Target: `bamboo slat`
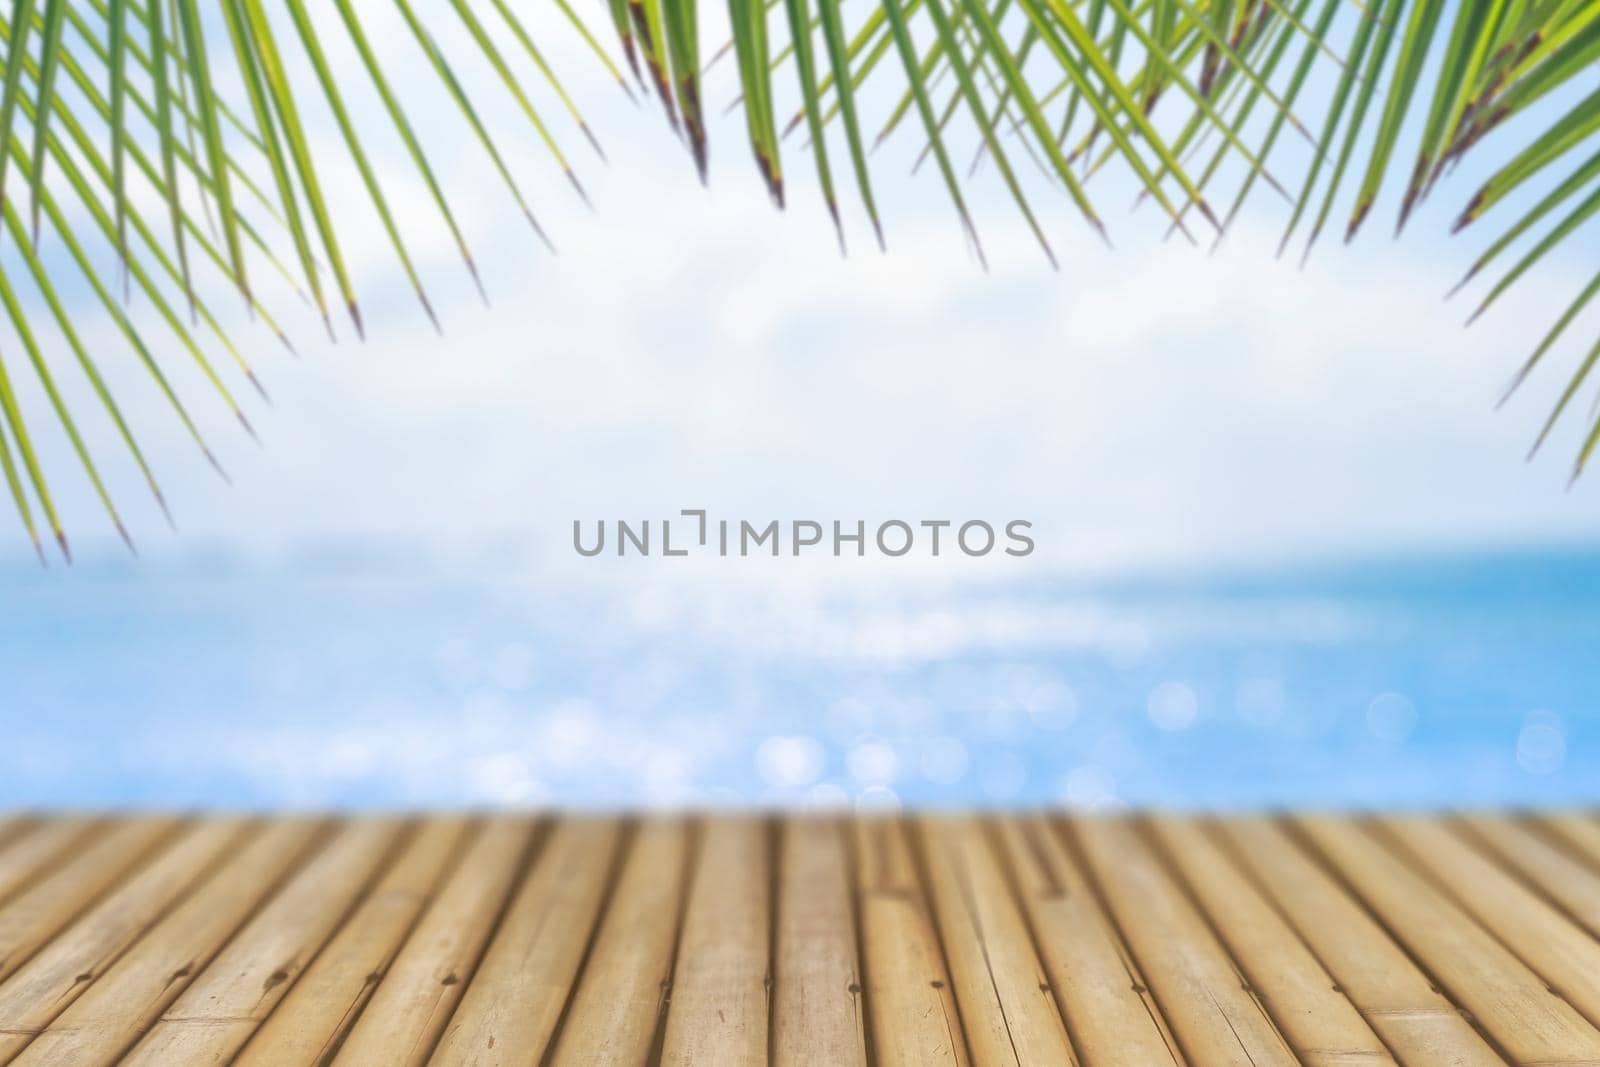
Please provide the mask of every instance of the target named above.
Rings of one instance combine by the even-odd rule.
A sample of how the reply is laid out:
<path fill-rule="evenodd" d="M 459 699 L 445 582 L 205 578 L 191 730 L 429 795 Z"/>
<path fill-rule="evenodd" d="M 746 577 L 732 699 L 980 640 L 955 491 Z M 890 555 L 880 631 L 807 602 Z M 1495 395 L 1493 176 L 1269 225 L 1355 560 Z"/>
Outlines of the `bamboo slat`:
<path fill-rule="evenodd" d="M 1462 819 L 1459 824 L 1470 835 L 1498 856 L 1501 861 L 1565 910 L 1568 915 L 1592 935 L 1600 937 L 1600 872 L 1524 821 L 1505 816 L 1479 813 Z"/>
<path fill-rule="evenodd" d="M 8 846 L 12 839 L 19 836 L 35 824 L 34 819 L 22 814 L 6 814 L 0 816 L 0 848 Z"/>
<path fill-rule="evenodd" d="M 806 1067 L 820 1063 L 849 1067 L 865 1067 L 867 1060 L 863 993 L 846 841 L 841 826 L 832 819 L 788 820 L 780 831 L 781 838 L 776 925 L 775 996 L 773 1011 L 773 1062 L 776 1067 Z"/>
<path fill-rule="evenodd" d="M 4 902 L 30 881 L 49 869 L 51 864 L 65 857 L 70 847 L 86 842 L 91 832 L 105 829 L 93 819 L 68 817 L 31 825 L 26 824 L 12 835 L 0 849 L 0 902 Z"/>
<path fill-rule="evenodd" d="M 896 817 L 499 815 L 332 819 L 6 816 L 0 818 L 0 1066 L 479 1067 L 700 1065 L 1211 1067 L 1600 1067 L 1599 823 L 1586 813 L 1417 817 L 1067 817 L 1052 813 Z"/>
<path fill-rule="evenodd" d="M 381 1064 L 407 1067 L 425 1062 L 450 1018 L 503 910 L 527 855 L 535 827 L 529 819 L 504 817 L 491 819 L 476 836 L 411 933 L 332 1062 L 347 1067 Z"/>
<path fill-rule="evenodd" d="M 148 865 L 128 878 L 39 951 L 0 986 L 0 1063 L 12 1060 L 29 1041 L 97 980 L 177 900 L 213 870 L 228 849 L 241 839 L 247 824 L 230 819 L 203 823 L 187 829 L 180 839 Z"/>
<path fill-rule="evenodd" d="M 1587 813 L 1563 812 L 1538 817 L 1536 821 L 1558 839 L 1592 865 L 1600 865 L 1600 817 Z"/>
<path fill-rule="evenodd" d="M 17 972 L 38 948 L 50 941 L 55 934 L 133 869 L 150 858 L 178 829 L 178 820 L 164 818 L 130 820 L 112 826 L 20 890 L 10 901 L 0 908 L 0 982 Z"/>
<path fill-rule="evenodd" d="M 1440 886 L 1547 983 L 1548 987 L 1592 1021 L 1600 1020 L 1600 945 L 1565 915 L 1466 841 L 1462 836 L 1437 820 L 1409 818 L 1381 820 L 1380 825 L 1406 852 L 1414 856 Z"/>
<path fill-rule="evenodd" d="M 634 835 L 608 909 L 556 1045 L 552 1064 L 579 1067 L 643 1064 L 654 1046 L 669 991 L 690 847 L 689 825 L 680 818 L 647 821 Z"/>
<path fill-rule="evenodd" d="M 872 1047 L 880 1067 L 920 1067 L 944 1064 L 964 1066 L 969 1062 L 960 1014 L 904 827 L 897 819 L 871 818 L 858 821 L 855 827 L 857 891 Z"/>
<path fill-rule="evenodd" d="M 616 819 L 562 820 L 539 853 L 535 865 L 510 905 L 431 1061 L 432 1067 L 511 1065 L 537 1063 L 545 1054 L 583 965 L 583 958 L 606 900 L 606 883 L 614 863 L 622 829 Z"/>
<path fill-rule="evenodd" d="M 417 834 L 286 995 L 277 1010 L 261 1025 L 234 1063 L 236 1067 L 310 1067 L 329 1059 L 382 979 L 448 864 L 455 858 L 468 824 L 461 818 L 431 819 Z"/>
<path fill-rule="evenodd" d="M 919 821 L 919 839 L 940 936 L 962 1012 L 965 1032 L 975 1063 L 1022 1065 L 1061 1065 L 1078 1063 L 1026 924 L 983 827 L 971 816 L 949 816 Z"/>
<path fill-rule="evenodd" d="M 1486 1032 L 1518 1063 L 1600 1062 L 1600 1035 L 1564 1000 L 1453 901 L 1378 840 L 1363 826 L 1329 817 L 1297 820 L 1303 832 L 1443 989 L 1470 1011 Z"/>
<path fill-rule="evenodd" d="M 1154 832 L 1180 875 L 1250 983 L 1273 1012 L 1274 1020 L 1297 1056 L 1310 1067 L 1335 1067 L 1342 1064 L 1394 1065 L 1395 1060 L 1344 993 L 1294 931 L 1197 822 L 1162 817 L 1153 821 Z"/>
<path fill-rule="evenodd" d="M 1241 866 L 1249 871 L 1368 1022 L 1405 1067 L 1429 1067 L 1436 1064 L 1457 1067 L 1491 1067 L 1504 1062 L 1393 939 L 1337 881 L 1300 849 L 1277 823 L 1256 815 L 1219 820 L 1217 827 Z"/>
<path fill-rule="evenodd" d="M 1184 1062 L 1142 976 L 1077 863 L 1044 817 L 999 819 L 998 833 L 1046 971 L 1047 979 L 1074 1041 L 1087 1063 L 1100 1067 L 1174 1067 Z"/>
<path fill-rule="evenodd" d="M 768 1042 L 768 992 L 770 985 L 770 898 L 772 893 L 768 826 L 761 820 L 745 817 L 717 817 L 703 824 L 676 957 L 671 989 L 671 1011 L 667 1021 L 661 1063 L 667 1067 L 693 1067 L 697 1064 L 736 1064 L 765 1062 Z"/>
<path fill-rule="evenodd" d="M 394 845 L 400 827 L 389 820 L 362 820 L 344 827 L 190 984 L 123 1062 L 140 1067 L 164 1067 L 179 1063 L 228 1062 L 270 1013 L 334 931 Z"/>
<path fill-rule="evenodd" d="M 279 820 L 266 827 L 214 876 L 157 924 L 27 1045 L 15 1062 L 20 1067 L 97 1067 L 116 1061 L 208 964 L 262 901 L 271 895 L 320 836 L 324 826 L 315 821 Z"/>
<path fill-rule="evenodd" d="M 1297 1060 L 1268 1013 L 1201 917 L 1131 822 L 1121 819 L 1087 818 L 1073 822 L 1089 865 L 1187 1058 L 1193 1063 L 1261 1067 L 1296 1064 Z"/>

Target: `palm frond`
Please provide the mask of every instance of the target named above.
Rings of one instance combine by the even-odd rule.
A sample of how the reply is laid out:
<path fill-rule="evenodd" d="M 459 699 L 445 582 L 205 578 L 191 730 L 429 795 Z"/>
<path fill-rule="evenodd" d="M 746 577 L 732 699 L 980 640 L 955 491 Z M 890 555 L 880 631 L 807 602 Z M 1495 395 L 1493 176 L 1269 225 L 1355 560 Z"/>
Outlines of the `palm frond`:
<path fill-rule="evenodd" d="M 236 290 L 255 319 L 289 343 L 258 274 L 303 295 L 331 331 L 338 303 L 362 333 L 358 274 L 347 253 L 357 221 L 333 199 L 329 168 L 351 167 L 393 259 L 431 323 L 440 325 L 410 244 L 413 220 L 397 209 L 368 143 L 393 135 L 480 293 L 483 283 L 444 183 L 430 161 L 434 133 L 415 124 L 395 87 L 433 92 L 452 112 L 542 240 L 547 240 L 502 143 L 528 137 L 582 197 L 581 164 L 564 142 L 574 126 L 602 161 L 605 156 L 561 60 L 596 64 L 629 95 L 653 94 L 703 179 L 715 144 L 708 100 L 723 90 L 733 97 L 759 177 L 779 207 L 792 198 L 788 175 L 804 153 L 843 251 L 850 226 L 838 187 L 849 176 L 880 247 L 886 187 L 873 148 L 897 137 L 932 167 L 980 261 L 983 255 L 971 186 L 986 165 L 1052 262 L 1077 235 L 1057 232 L 1047 193 L 1102 235 L 1102 173 L 1118 168 L 1176 234 L 1204 219 L 1218 242 L 1260 185 L 1287 200 L 1284 241 L 1303 231 L 1305 254 L 1342 208 L 1349 241 L 1389 191 L 1399 230 L 1443 188 L 1461 196 L 1454 229 L 1499 228 L 1471 263 L 1462 285 L 1487 280 L 1475 318 L 1561 248 L 1576 248 L 1600 211 L 1600 94 L 1591 77 L 1600 59 L 1600 3 L 1583 0 L 869 0 L 727 0 L 725 11 L 687 0 L 557 0 L 548 19 L 503 0 L 391 1 L 401 38 L 377 38 L 353 0 L 16 0 L 0 21 L 0 302 L 11 336 L 0 340 L 0 471 L 25 531 L 41 545 L 40 520 L 66 551 L 65 530 L 33 435 L 45 416 L 61 431 L 114 527 L 130 536 L 78 419 L 104 416 L 163 511 L 168 506 L 134 425 L 113 396 L 101 363 L 130 356 L 143 367 L 211 464 L 217 460 L 157 356 L 174 345 L 247 429 L 230 378 L 266 393 L 213 307 L 218 291 Z M 1515 382 L 1542 366 L 1600 293 L 1600 277 L 1559 302 Z M 127 351 L 92 354 L 60 294 L 68 285 L 85 285 Z M 1600 346 L 1586 347 L 1539 441 L 1588 383 Z M 73 413 L 58 382 L 69 368 L 87 382 L 100 410 Z M 141 334 L 121 305 L 136 290 L 155 310 L 163 336 Z M 482 93 L 502 93 L 526 125 L 495 129 Z M 344 159 L 313 148 L 329 119 Z M 1482 180 L 1465 190 L 1453 178 L 1470 155 Z M 45 399 L 36 406 L 14 387 L 24 369 Z M 1600 443 L 1599 418 L 1576 457 L 1579 470 Z M 340 66 L 328 49 L 337 38 L 359 61 Z M 114 256 L 122 285 L 109 283 L 97 257 Z M 35 247 L 52 240 L 68 254 L 48 257 Z"/>

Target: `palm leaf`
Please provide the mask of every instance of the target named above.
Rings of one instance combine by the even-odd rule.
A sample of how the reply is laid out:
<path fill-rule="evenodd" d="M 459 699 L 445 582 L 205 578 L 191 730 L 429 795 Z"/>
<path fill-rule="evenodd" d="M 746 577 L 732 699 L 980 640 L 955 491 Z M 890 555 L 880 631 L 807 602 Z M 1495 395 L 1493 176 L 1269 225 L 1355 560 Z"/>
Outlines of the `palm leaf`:
<path fill-rule="evenodd" d="M 864 206 L 871 221 L 880 249 L 884 247 L 883 230 L 872 192 L 869 173 L 854 100 L 854 88 L 848 75 L 848 61 L 839 13 L 838 0 L 818 0 L 819 14 L 826 46 L 839 109 L 843 117 L 853 167 Z M 826 77 L 819 85 L 811 104 L 813 109 L 820 104 L 822 91 L 827 81 Z"/>
<path fill-rule="evenodd" d="M 19 108 L 29 35 L 33 27 L 35 6 L 33 0 L 19 0 L 8 23 L 10 28 L 4 77 L 0 91 L 0 146 L 9 144 L 13 125 Z M 0 152 L 0 200 L 5 200 L 8 153 Z"/>
<path fill-rule="evenodd" d="M 786 6 L 796 59 L 796 69 L 801 91 L 805 98 L 805 106 L 820 186 L 840 245 L 841 252 L 845 251 L 845 238 L 833 182 L 821 120 L 821 107 L 817 89 L 816 67 L 812 51 L 812 25 L 806 0 L 787 0 Z"/>
<path fill-rule="evenodd" d="M 30 179 L 30 201 L 34 206 L 32 221 L 32 232 L 36 241 L 39 225 L 38 208 L 42 184 L 46 169 L 41 158 L 44 134 L 47 130 L 54 97 L 55 78 L 60 54 L 60 44 L 67 0 L 46 0 L 43 36 L 40 49 L 40 69 L 32 157 L 41 161 L 33 170 Z M 0 162 L 0 187 L 3 187 L 3 162 Z M 5 135 L 9 139 L 10 119 L 6 123 Z"/>
<path fill-rule="evenodd" d="M 379 215 L 392 247 L 425 312 L 438 331 L 439 323 L 374 170 L 368 158 L 327 59 L 301 0 L 285 1 L 321 87 L 369 196 Z M 326 242 L 333 243 L 332 230 L 319 195 L 319 227 L 326 235 Z M 300 137 L 300 153 L 304 153 L 303 133 Z M 353 316 L 355 305 L 353 293 L 350 297 Z M 344 268 L 337 266 L 342 276 Z"/>
<path fill-rule="evenodd" d="M 221 107 L 211 78 L 204 32 L 195 0 L 173 0 L 182 32 L 187 76 L 193 91 L 200 128 L 205 145 L 211 183 L 217 199 L 217 210 L 225 236 L 235 279 L 240 290 L 249 302 L 250 292 L 239 233 L 238 216 L 234 209 L 230 172 L 218 116 Z"/>
<path fill-rule="evenodd" d="M 34 434 L 46 422 L 60 430 L 114 525 L 128 534 L 79 418 L 102 415 L 164 511 L 154 467 L 101 368 L 116 352 L 90 352 L 61 294 L 69 278 L 81 279 L 207 458 L 217 462 L 156 358 L 161 345 L 175 345 L 246 428 L 228 381 L 260 382 L 207 299 L 218 284 L 239 291 L 253 317 L 288 344 L 278 312 L 254 291 L 251 270 L 275 272 L 328 319 L 329 300 L 343 301 L 360 333 L 358 281 L 345 256 L 359 215 L 330 197 L 336 167 L 352 167 L 391 255 L 431 322 L 438 325 L 407 230 L 415 221 L 391 202 L 385 174 L 366 147 L 382 125 L 395 135 L 480 293 L 484 288 L 446 188 L 430 162 L 434 130 L 414 125 L 394 86 L 442 98 L 546 244 L 500 142 L 527 134 L 581 194 L 582 181 L 560 142 L 569 121 L 604 159 L 580 92 L 569 90 L 554 30 L 632 96 L 623 67 L 653 90 L 704 178 L 714 131 L 704 102 L 717 77 L 733 89 L 759 176 L 779 207 L 788 199 L 783 138 L 802 125 L 822 202 L 845 248 L 835 156 L 841 136 L 863 209 L 881 247 L 883 186 L 866 145 L 869 112 L 880 143 L 903 138 L 934 170 L 981 262 L 971 183 L 995 179 L 1053 261 L 1046 189 L 1101 231 L 1090 183 L 1119 168 L 1180 233 L 1191 210 L 1211 220 L 1220 238 L 1259 183 L 1290 199 L 1285 235 L 1307 225 L 1307 252 L 1330 217 L 1347 205 L 1349 240 L 1388 188 L 1403 224 L 1424 199 L 1455 188 L 1462 159 L 1484 159 L 1454 218 L 1458 230 L 1492 219 L 1496 234 L 1470 265 L 1463 285 L 1499 269 L 1476 305 L 1481 314 L 1563 249 L 1583 248 L 1600 213 L 1600 91 L 1585 83 L 1600 58 L 1600 4 L 1582 0 L 1028 0 L 871 0 L 849 24 L 838 0 L 728 0 L 729 40 L 708 42 L 698 0 L 607 0 L 604 11 L 557 0 L 548 24 L 507 0 L 418 7 L 393 0 L 408 45 L 421 49 L 422 65 L 374 34 L 352 0 L 325 7 L 294 0 L 19 0 L 0 19 L 0 212 L 16 251 L 0 265 L 0 306 L 15 341 L 0 345 L 0 472 L 25 531 L 39 544 L 38 517 L 67 544 Z M 1551 359 L 1598 291 L 1592 283 L 1556 309 L 1516 381 Z M 160 320 L 163 338 L 140 334 L 94 263 L 106 251 Z M 469 71 L 509 97 L 526 129 L 493 129 Z M 1589 382 L 1600 347 L 1585 344 L 1544 435 Z M 85 376 L 98 410 L 73 413 L 57 384 L 64 365 Z M 50 416 L 26 410 L 11 376 L 26 363 Z M 1284 175 L 1284 129 L 1310 141 L 1310 151 Z M 341 27 L 360 62 L 339 67 L 325 44 Z M 313 150 L 323 119 L 331 117 L 343 158 Z M 35 253 L 43 220 L 67 256 Z M 449 53 L 435 32 L 444 16 L 461 28 Z M 1600 444 L 1600 420 L 1582 444 L 1579 467 Z M 350 100 L 370 89 L 380 106 L 364 114 Z M 711 53 L 737 60 L 715 71 L 701 59 Z M 613 61 L 602 27 L 621 45 Z M 1274 171 L 1298 186 L 1290 198 Z"/>

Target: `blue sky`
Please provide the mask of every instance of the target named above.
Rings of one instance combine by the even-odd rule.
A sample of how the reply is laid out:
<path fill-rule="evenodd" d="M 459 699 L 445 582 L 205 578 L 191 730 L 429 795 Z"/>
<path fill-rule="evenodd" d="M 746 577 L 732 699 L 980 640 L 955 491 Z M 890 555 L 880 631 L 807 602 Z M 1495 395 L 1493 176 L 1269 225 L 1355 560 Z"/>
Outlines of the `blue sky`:
<path fill-rule="evenodd" d="M 129 561 L 52 431 L 39 430 L 80 557 L 77 573 L 37 573 L 19 533 L 6 534 L 0 652 L 17 742 L 0 755 L 0 779 L 17 799 L 167 804 L 755 800 L 879 803 L 883 793 L 963 802 L 1454 803 L 1593 800 L 1593 557 L 1542 552 L 1552 542 L 1593 542 L 1597 478 L 1564 491 L 1578 420 L 1531 466 L 1521 458 L 1595 323 L 1591 315 L 1506 411 L 1491 410 L 1504 382 L 1593 266 L 1573 244 L 1469 331 L 1466 302 L 1440 300 L 1487 237 L 1441 238 L 1475 176 L 1470 165 L 1395 244 L 1380 217 L 1351 249 L 1328 240 L 1304 271 L 1272 257 L 1286 209 L 1259 194 L 1216 257 L 1173 242 L 1115 172 L 1091 185 L 1118 245 L 1108 251 L 1055 195 L 1038 200 L 1063 268 L 1053 274 L 988 166 L 969 191 L 992 269 L 979 270 L 934 176 L 907 177 L 919 141 L 892 141 L 877 157 L 891 250 L 877 254 L 845 180 L 851 255 L 841 258 L 805 158 L 790 155 L 788 213 L 767 205 L 735 119 L 714 126 L 711 186 L 703 190 L 650 100 L 635 109 L 556 26 L 539 36 L 606 143 L 608 167 L 551 111 L 596 206 L 586 210 L 504 98 L 485 95 L 485 112 L 561 254 L 539 248 L 490 168 L 419 77 L 404 82 L 487 279 L 494 308 L 482 308 L 421 187 L 392 143 L 371 144 L 448 332 L 436 339 L 394 269 L 375 219 L 350 218 L 346 250 L 360 280 L 370 339 L 327 346 L 312 315 L 277 293 L 302 355 L 291 358 L 221 290 L 215 303 L 275 400 L 246 402 L 263 442 L 253 446 L 179 358 L 166 362 L 233 479 L 221 485 L 92 305 L 79 322 L 161 476 L 181 529 L 169 535 L 106 426 L 85 424 L 144 554 Z M 572 520 L 662 518 L 694 506 L 734 519 L 1030 519 L 1040 548 L 1028 561 L 871 560 L 861 566 L 579 561 L 568 546 Z M 1333 558 L 1259 586 L 1099 586 L 1099 572 Z M 316 150 L 343 220 L 365 202 L 332 131 L 318 128 Z M 1432 560 L 1370 572 L 1348 559 L 1480 547 L 1534 550 L 1525 559 Z M 733 97 L 731 65 L 713 74 L 709 100 Z M 393 31 L 391 5 L 369 4 L 376 31 Z"/>
<path fill-rule="evenodd" d="M 572 518 L 652 517 L 699 505 L 742 518 L 1027 517 L 1041 529 L 1039 562 L 1066 569 L 1584 540 L 1593 528 L 1595 480 L 1564 492 L 1578 422 L 1572 420 L 1531 467 L 1522 458 L 1577 353 L 1574 342 L 1500 414 L 1492 404 L 1535 338 L 1588 276 L 1575 249 L 1548 265 L 1471 331 L 1460 328 L 1470 304 L 1440 300 L 1485 238 L 1447 242 L 1438 236 L 1472 184 L 1468 173 L 1395 245 L 1380 221 L 1351 249 L 1327 239 L 1304 271 L 1272 257 L 1286 207 L 1259 192 L 1216 257 L 1162 238 L 1152 212 L 1123 213 L 1136 188 L 1115 175 L 1092 187 L 1119 245 L 1110 252 L 1052 195 L 1040 201 L 1063 268 L 1052 274 L 992 171 L 981 173 L 971 192 L 992 269 L 974 263 L 934 174 L 905 177 L 920 141 L 891 143 L 879 172 L 891 250 L 879 255 L 843 181 L 853 251 L 840 258 L 805 156 L 790 156 L 790 211 L 773 212 L 751 170 L 740 123 L 726 118 L 713 128 L 713 182 L 703 190 L 652 101 L 633 108 L 559 26 L 542 26 L 551 56 L 605 140 L 610 166 L 598 164 L 573 128 L 554 122 L 597 207 L 586 210 L 508 105 L 489 116 L 561 254 L 537 248 L 492 170 L 423 102 L 421 124 L 442 139 L 436 155 L 488 280 L 494 308 L 483 309 L 395 145 L 376 147 L 448 333 L 436 339 L 393 270 L 375 223 L 350 241 L 371 328 L 367 344 L 320 345 L 311 316 L 293 316 L 303 359 L 292 359 L 237 313 L 232 323 L 275 404 L 251 408 L 265 445 L 258 451 L 198 392 L 191 395 L 235 482 L 219 485 L 126 358 L 109 369 L 159 468 L 183 530 L 172 538 L 129 477 L 118 493 L 147 554 L 282 552 L 331 539 L 416 541 L 456 548 L 516 539 L 549 567 L 567 566 Z M 80 551 L 112 552 L 115 541 L 65 462 L 59 485 Z M 360 203 L 355 175 L 330 171 L 334 196 Z M 712 101 L 732 99 L 733 69 L 725 64 L 710 81 Z M 327 128 L 318 135 L 329 159 L 338 146 Z M 97 314 L 87 332 L 109 337 Z"/>

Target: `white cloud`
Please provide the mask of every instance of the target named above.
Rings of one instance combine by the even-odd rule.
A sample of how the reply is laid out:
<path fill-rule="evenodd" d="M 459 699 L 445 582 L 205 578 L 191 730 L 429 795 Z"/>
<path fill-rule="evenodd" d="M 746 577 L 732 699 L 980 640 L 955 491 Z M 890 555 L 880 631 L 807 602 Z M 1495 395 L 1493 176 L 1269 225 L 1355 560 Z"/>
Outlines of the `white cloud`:
<path fill-rule="evenodd" d="M 1577 289 L 1575 263 L 1557 263 L 1471 332 L 1458 328 L 1467 306 L 1440 303 L 1461 264 L 1430 241 L 1323 248 L 1306 271 L 1273 259 L 1278 213 L 1262 198 L 1217 256 L 1160 239 L 1155 219 L 1112 219 L 1120 248 L 1109 252 L 1060 204 L 1048 213 L 1063 271 L 1051 274 L 1001 190 L 981 185 L 977 205 L 992 273 L 975 268 L 935 179 L 882 178 L 891 252 L 876 253 L 842 174 L 853 252 L 841 261 L 803 156 L 790 160 L 791 211 L 776 215 L 751 176 L 737 123 L 718 126 L 711 191 L 703 191 L 650 103 L 600 105 L 611 166 L 582 166 L 597 212 L 584 211 L 532 136 L 505 136 L 504 148 L 562 249 L 554 258 L 536 245 L 492 170 L 464 150 L 434 153 L 490 282 L 494 309 L 479 308 L 423 186 L 382 146 L 384 180 L 409 228 L 449 333 L 438 341 L 386 262 L 386 240 L 373 225 L 348 251 L 368 293 L 369 344 L 327 349 L 297 314 L 304 361 L 292 361 L 240 321 L 249 354 L 275 393 L 276 407 L 251 406 L 267 447 L 255 451 L 187 374 L 179 376 L 237 482 L 230 491 L 214 483 L 134 367 L 110 368 L 146 438 L 187 531 L 177 545 L 283 546 L 332 535 L 420 537 L 463 544 L 501 535 L 529 538 L 560 563 L 572 517 L 657 515 L 702 505 L 749 517 L 1028 517 L 1040 526 L 1042 559 L 1056 565 L 1563 537 L 1585 531 L 1594 480 L 1564 495 L 1570 431 L 1532 468 L 1520 462 L 1558 377 L 1550 370 L 1504 415 L 1489 409 L 1531 337 L 1557 310 L 1550 295 Z M 96 539 L 92 499 L 63 485 L 80 542 Z M 125 479 L 120 494 L 146 541 L 160 540 L 154 518 Z M 588 99 L 607 100 L 604 73 L 566 55 Z M 337 203 L 361 196 L 352 173 L 329 180 Z M 1097 193 L 1110 204 L 1128 190 L 1109 184 Z M 574 157 L 588 150 L 567 130 Z"/>

